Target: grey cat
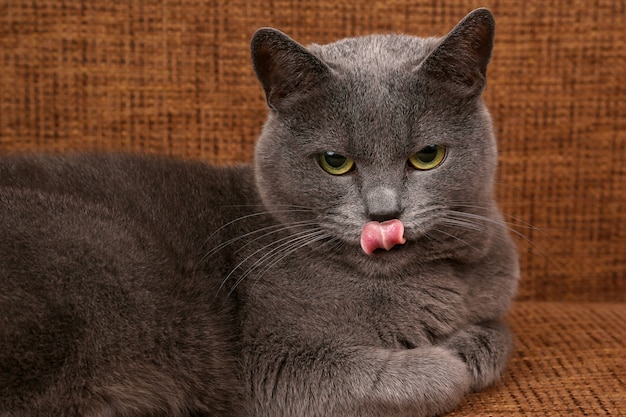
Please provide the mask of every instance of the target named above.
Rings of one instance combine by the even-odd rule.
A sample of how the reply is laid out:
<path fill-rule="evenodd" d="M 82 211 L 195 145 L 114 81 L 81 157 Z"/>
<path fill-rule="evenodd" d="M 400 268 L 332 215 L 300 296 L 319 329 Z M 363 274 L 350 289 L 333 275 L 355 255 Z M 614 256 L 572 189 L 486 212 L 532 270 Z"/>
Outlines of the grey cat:
<path fill-rule="evenodd" d="M 3 156 L 0 165 L 0 416 L 363 416 L 435 416 L 455 408 L 466 393 L 484 388 L 500 378 L 512 349 L 512 336 L 502 320 L 516 291 L 518 272 L 516 252 L 493 196 L 496 147 L 490 117 L 481 98 L 494 37 L 494 20 L 488 9 L 471 12 L 444 38 L 374 35 L 305 48 L 277 30 L 261 28 L 251 40 L 254 68 L 266 94 L 270 114 L 258 141 L 254 166 L 219 168 L 161 158 L 114 155 L 45 156 Z"/>

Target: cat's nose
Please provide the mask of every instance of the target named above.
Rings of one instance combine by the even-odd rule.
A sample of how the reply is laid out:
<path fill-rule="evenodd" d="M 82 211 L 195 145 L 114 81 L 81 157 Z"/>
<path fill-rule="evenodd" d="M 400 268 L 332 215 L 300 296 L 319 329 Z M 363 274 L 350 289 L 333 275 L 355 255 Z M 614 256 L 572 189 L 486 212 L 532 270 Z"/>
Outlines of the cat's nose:
<path fill-rule="evenodd" d="M 400 204 L 400 199 L 397 191 L 391 188 L 383 186 L 379 186 L 371 189 L 366 192 L 364 197 L 367 214 L 370 220 L 381 222 L 399 218 L 402 212 Z"/>

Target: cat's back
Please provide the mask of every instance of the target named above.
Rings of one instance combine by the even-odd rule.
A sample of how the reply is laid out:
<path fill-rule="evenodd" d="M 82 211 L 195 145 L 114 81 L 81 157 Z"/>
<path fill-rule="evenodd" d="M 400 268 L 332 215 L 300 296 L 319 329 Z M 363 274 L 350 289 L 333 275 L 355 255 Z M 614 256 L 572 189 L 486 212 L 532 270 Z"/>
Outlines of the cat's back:
<path fill-rule="evenodd" d="M 258 202 L 250 166 L 216 167 L 198 162 L 181 161 L 172 158 L 125 155 L 79 154 L 68 156 L 38 155 L 16 155 L 0 157 L 0 196 L 13 195 L 13 201 L 4 203 L 3 211 L 24 214 L 37 207 L 51 215 L 56 211 L 51 205 L 66 207 L 64 216 L 54 216 L 59 221 L 71 221 L 74 216 L 91 217 L 82 213 L 80 209 L 97 211 L 105 217 L 113 216 L 118 224 L 141 231 L 168 247 L 174 255 L 196 254 L 209 235 L 234 218 L 244 216 L 255 209 Z M 18 201 L 23 205 L 19 209 L 14 206 Z M 91 213 L 94 220 L 101 217 Z"/>
<path fill-rule="evenodd" d="M 68 157 L 8 157 L 0 160 L 0 368 L 0 415 L 73 415 L 86 415 L 98 412 L 179 415 L 199 411 L 215 415 L 236 415 L 240 408 L 233 305 L 225 298 L 217 298 L 218 280 L 210 272 L 221 268 L 219 261 L 201 265 L 199 261 L 206 239 L 232 216 L 242 215 L 235 210 L 223 210 L 222 204 L 251 201 L 247 168 L 223 169 L 154 158 L 97 155 Z M 216 194 L 222 198 L 219 206 L 214 203 Z"/>

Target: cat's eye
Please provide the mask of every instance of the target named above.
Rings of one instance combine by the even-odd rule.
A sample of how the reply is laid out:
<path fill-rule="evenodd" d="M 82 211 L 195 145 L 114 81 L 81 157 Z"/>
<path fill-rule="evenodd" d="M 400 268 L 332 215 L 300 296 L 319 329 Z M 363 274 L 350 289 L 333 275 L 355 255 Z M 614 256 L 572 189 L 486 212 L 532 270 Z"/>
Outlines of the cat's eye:
<path fill-rule="evenodd" d="M 430 170 L 440 165 L 443 161 L 446 155 L 446 147 L 439 145 L 428 145 L 410 156 L 408 161 L 410 166 L 418 170 Z"/>
<path fill-rule="evenodd" d="M 334 152 L 328 151 L 329 152 L 322 153 L 319 157 L 319 163 L 322 168 L 327 172 L 333 175 L 342 175 L 347 173 L 351 171 L 354 167 L 354 161 L 351 159 L 339 154 Z"/>

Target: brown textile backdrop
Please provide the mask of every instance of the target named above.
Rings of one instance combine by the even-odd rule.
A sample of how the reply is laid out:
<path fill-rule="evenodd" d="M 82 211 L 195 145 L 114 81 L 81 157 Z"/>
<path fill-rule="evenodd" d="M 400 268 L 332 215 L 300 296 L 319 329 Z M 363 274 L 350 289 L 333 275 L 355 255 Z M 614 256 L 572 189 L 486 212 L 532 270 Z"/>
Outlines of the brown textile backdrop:
<path fill-rule="evenodd" d="M 342 37 L 375 32 L 401 32 L 425 36 L 444 34 L 473 7 L 490 6 L 497 19 L 496 49 L 490 69 L 486 98 L 493 116 L 501 149 L 498 196 L 511 224 L 524 238 L 519 239 L 523 271 L 520 299 L 589 301 L 598 300 L 626 301 L 626 33 L 625 2 L 617 0 L 484 1 L 366 0 L 347 1 L 279 0 L 264 1 L 136 0 L 98 2 L 89 0 L 1 0 L 0 5 L 0 151 L 75 151 L 96 150 L 156 153 L 220 163 L 249 161 L 266 112 L 264 98 L 249 63 L 249 39 L 257 27 L 276 26 L 303 43 L 329 42 Z"/>

